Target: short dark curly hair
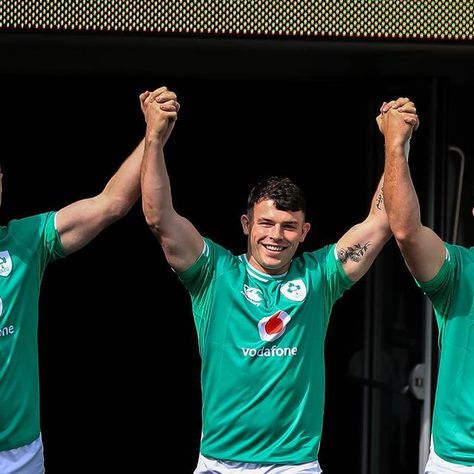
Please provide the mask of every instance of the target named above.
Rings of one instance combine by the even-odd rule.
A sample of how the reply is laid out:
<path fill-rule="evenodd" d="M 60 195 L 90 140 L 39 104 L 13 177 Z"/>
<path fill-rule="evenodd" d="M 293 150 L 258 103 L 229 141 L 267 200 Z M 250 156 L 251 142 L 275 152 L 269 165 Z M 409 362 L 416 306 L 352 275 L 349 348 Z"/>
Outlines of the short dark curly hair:
<path fill-rule="evenodd" d="M 302 211 L 306 215 L 306 199 L 301 189 L 290 179 L 285 177 L 283 178 L 272 176 L 261 181 L 254 186 L 250 192 L 247 202 L 247 210 L 251 211 L 256 204 L 263 200 L 273 200 L 277 209 L 291 212 Z"/>

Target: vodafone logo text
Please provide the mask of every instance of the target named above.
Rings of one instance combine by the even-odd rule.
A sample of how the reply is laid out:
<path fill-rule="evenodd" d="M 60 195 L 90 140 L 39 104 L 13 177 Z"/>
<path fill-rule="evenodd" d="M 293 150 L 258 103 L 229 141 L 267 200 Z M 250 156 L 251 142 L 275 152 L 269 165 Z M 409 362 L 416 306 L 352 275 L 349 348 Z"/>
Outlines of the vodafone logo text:
<path fill-rule="evenodd" d="M 283 347 L 285 348 L 273 346 L 270 348 L 261 348 L 257 349 L 253 348 L 241 348 L 244 356 L 251 357 L 282 357 L 295 356 L 297 353 L 298 347 Z"/>

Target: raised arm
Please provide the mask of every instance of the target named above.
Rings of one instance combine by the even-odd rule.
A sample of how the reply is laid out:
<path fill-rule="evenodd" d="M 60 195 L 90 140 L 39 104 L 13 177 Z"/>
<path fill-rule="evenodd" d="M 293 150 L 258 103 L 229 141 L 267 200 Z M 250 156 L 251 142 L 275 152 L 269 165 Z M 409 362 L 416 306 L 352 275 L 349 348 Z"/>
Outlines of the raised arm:
<path fill-rule="evenodd" d="M 437 274 L 445 258 L 445 249 L 443 241 L 429 228 L 421 224 L 419 201 L 411 177 L 408 162 L 409 147 L 412 130 L 418 128 L 418 120 L 414 104 L 406 98 L 400 98 L 394 101 L 383 105 L 377 121 L 385 139 L 385 179 L 384 192 L 386 209 L 392 231 L 408 267 L 415 278 L 421 281 L 429 281 Z"/>
<path fill-rule="evenodd" d="M 102 192 L 96 196 L 78 201 L 58 211 L 56 218 L 56 224 L 64 248 L 67 254 L 73 253 L 83 247 L 101 232 L 105 228 L 125 215 L 137 201 L 140 194 L 140 169 L 144 148 L 143 140 L 122 164 L 118 170 L 108 182 Z"/>
<path fill-rule="evenodd" d="M 145 219 L 152 232 L 160 243 L 171 267 L 178 271 L 184 271 L 194 263 L 202 252 L 203 248 L 203 239 L 194 226 L 186 219 L 178 214 L 173 207 L 170 183 L 163 154 L 164 143 L 173 129 L 179 107 L 175 94 L 165 88 L 160 88 L 150 94 L 142 94 L 141 98 L 147 124 L 144 156 L 141 173 L 142 200 Z"/>
<path fill-rule="evenodd" d="M 366 273 L 385 244 L 391 237 L 391 233 L 384 205 L 384 178 L 382 177 L 379 182 L 371 203 L 370 211 L 366 219 L 362 222 L 354 226 L 345 233 L 338 242 L 336 246 L 338 258 L 342 265 L 348 277 L 353 281 L 357 281 Z"/>

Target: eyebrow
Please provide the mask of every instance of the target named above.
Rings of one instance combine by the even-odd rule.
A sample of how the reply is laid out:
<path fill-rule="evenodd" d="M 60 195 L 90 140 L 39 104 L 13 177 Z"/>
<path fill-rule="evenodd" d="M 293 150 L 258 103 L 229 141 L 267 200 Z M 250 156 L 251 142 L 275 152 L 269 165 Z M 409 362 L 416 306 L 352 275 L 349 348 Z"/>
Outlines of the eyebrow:
<path fill-rule="evenodd" d="M 298 221 L 296 220 L 288 220 L 280 223 L 282 225 L 298 225 Z M 260 223 L 263 222 L 269 222 L 274 223 L 276 222 L 272 219 L 263 217 L 261 217 L 256 221 Z"/>

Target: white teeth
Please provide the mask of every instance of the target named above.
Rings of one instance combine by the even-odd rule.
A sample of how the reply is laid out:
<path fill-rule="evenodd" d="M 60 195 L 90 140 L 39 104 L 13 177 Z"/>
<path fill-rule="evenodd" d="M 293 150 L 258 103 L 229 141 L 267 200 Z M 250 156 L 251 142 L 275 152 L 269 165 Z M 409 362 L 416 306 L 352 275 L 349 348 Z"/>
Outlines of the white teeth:
<path fill-rule="evenodd" d="M 269 245 L 268 244 L 264 246 L 269 250 L 276 251 L 281 251 L 285 248 L 281 246 Z"/>

